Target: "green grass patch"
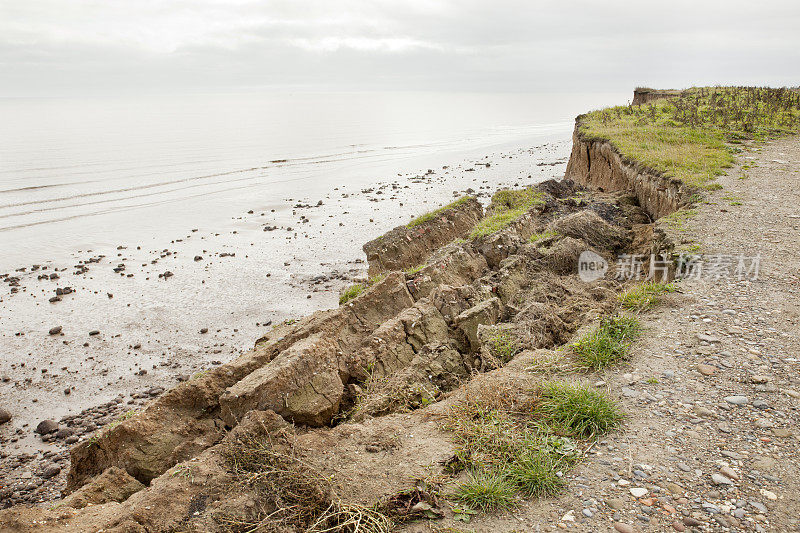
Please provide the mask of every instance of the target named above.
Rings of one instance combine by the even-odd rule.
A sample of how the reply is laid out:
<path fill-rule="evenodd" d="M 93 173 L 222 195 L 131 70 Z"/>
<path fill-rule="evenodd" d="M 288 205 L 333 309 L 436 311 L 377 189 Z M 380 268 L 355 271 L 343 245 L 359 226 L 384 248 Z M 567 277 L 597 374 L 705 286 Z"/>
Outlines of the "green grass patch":
<path fill-rule="evenodd" d="M 623 416 L 610 399 L 586 386 L 547 382 L 535 391 L 482 389 L 449 409 L 444 427 L 452 433 L 456 450 L 453 471 L 467 470 L 467 479 L 458 485 L 453 497 L 467 507 L 487 511 L 509 508 L 516 505 L 520 497 L 540 497 L 558 494 L 566 485 L 562 474 L 579 460 L 586 439 L 594 438 L 618 427 Z"/>
<path fill-rule="evenodd" d="M 559 235 L 559 233 L 555 231 L 546 231 L 541 233 L 535 233 L 530 236 L 528 240 L 529 243 L 533 243 L 537 242 L 541 240 L 549 239 L 555 237 Z"/>
<path fill-rule="evenodd" d="M 651 309 L 660 303 L 662 296 L 667 293 L 677 292 L 677 288 L 675 284 L 671 283 L 665 283 L 650 282 L 640 284 L 632 288 L 627 290 L 618 296 L 618 299 L 623 308 L 636 311 Z"/>
<path fill-rule="evenodd" d="M 520 352 L 522 348 L 517 338 L 511 331 L 504 329 L 498 329 L 488 338 L 488 342 L 491 354 L 504 364 L 510 361 L 514 356 Z"/>
<path fill-rule="evenodd" d="M 572 351 L 581 363 L 591 369 L 598 370 L 620 361 L 628 355 L 630 343 L 638 334 L 641 328 L 640 324 L 636 318 L 623 315 L 618 315 L 602 318 L 598 327 L 588 333 L 571 345 Z"/>
<path fill-rule="evenodd" d="M 383 280 L 386 276 L 386 274 L 379 274 L 368 279 L 368 281 L 364 283 L 356 283 L 349 286 L 342 291 L 339 298 L 339 305 L 342 305 L 359 296 L 366 290 Z"/>
<path fill-rule="evenodd" d="M 459 485 L 455 494 L 455 499 L 472 508 L 484 511 L 492 511 L 513 508 L 517 502 L 517 487 L 512 481 L 499 472 L 485 471 L 480 471 L 476 473 L 469 472 L 467 480 Z"/>
<path fill-rule="evenodd" d="M 741 150 L 725 144 L 746 139 L 760 140 L 800 131 L 800 94 L 784 89 L 745 87 L 701 87 L 683 91 L 676 96 L 639 106 L 619 106 L 591 112 L 584 116 L 579 129 L 588 139 L 609 141 L 625 156 L 651 168 L 695 186 L 703 188 L 716 187 L 713 180 L 733 164 L 734 154 Z"/>
<path fill-rule="evenodd" d="M 469 196 L 464 196 L 442 207 L 418 216 L 405 225 L 409 228 L 414 228 L 438 217 L 443 213 L 448 210 L 456 208 L 468 202 L 475 197 Z"/>
<path fill-rule="evenodd" d="M 366 287 L 363 283 L 357 283 L 351 285 L 344 289 L 340 295 L 339 300 L 339 305 L 342 305 L 346 303 L 360 295 L 364 291 Z"/>
<path fill-rule="evenodd" d="M 404 270 L 405 275 L 413 275 L 417 273 L 423 269 L 426 265 L 425 262 L 414 267 L 409 268 Z"/>
<path fill-rule="evenodd" d="M 617 428 L 623 418 L 623 414 L 608 397 L 586 385 L 580 385 L 563 382 L 551 382 L 543 385 L 541 391 L 542 396 L 538 408 L 539 412 L 545 423 L 569 435 L 584 439 L 594 438 Z"/>
<path fill-rule="evenodd" d="M 493 195 L 489 208 L 490 214 L 482 219 L 473 229 L 468 237 L 473 240 L 492 234 L 507 227 L 517 220 L 533 206 L 543 204 L 542 193 L 531 188 L 515 190 L 500 190 Z"/>

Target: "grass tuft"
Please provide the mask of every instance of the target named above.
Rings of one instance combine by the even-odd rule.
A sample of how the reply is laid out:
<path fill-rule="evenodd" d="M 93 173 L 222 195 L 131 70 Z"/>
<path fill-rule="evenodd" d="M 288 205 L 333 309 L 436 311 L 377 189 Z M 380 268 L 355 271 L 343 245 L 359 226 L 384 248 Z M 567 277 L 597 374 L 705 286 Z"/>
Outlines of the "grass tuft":
<path fill-rule="evenodd" d="M 677 288 L 674 283 L 642 283 L 626 291 L 617 297 L 623 308 L 636 311 L 651 309 L 660 303 L 662 294 L 677 292 Z"/>
<path fill-rule="evenodd" d="M 361 294 L 366 288 L 363 283 L 358 283 L 351 285 L 344 289 L 339 298 L 339 305 L 342 305 L 355 298 Z"/>
<path fill-rule="evenodd" d="M 526 497 L 543 497 L 556 494 L 562 490 L 566 484 L 562 477 L 558 475 L 563 462 L 550 454 L 539 451 L 522 455 L 519 459 L 508 467 L 506 475 Z"/>
<path fill-rule="evenodd" d="M 522 348 L 520 343 L 516 337 L 511 331 L 504 329 L 497 329 L 488 339 L 491 355 L 498 359 L 503 364 L 509 362 L 514 356 L 520 352 Z"/>
<path fill-rule="evenodd" d="M 623 417 L 622 414 L 608 397 L 586 385 L 579 385 L 562 382 L 551 382 L 544 384 L 541 388 L 541 399 L 537 409 L 545 423 L 562 431 L 569 435 L 584 439 L 594 438 L 604 434 L 618 427 Z"/>
<path fill-rule="evenodd" d="M 459 207 L 475 197 L 470 196 L 464 196 L 442 207 L 416 217 L 406 224 L 406 227 L 413 228 L 423 224 L 438 217 L 446 211 Z"/>
<path fill-rule="evenodd" d="M 515 190 L 500 190 L 493 195 L 489 208 L 490 214 L 477 223 L 468 237 L 473 240 L 492 234 L 507 227 L 518 219 L 534 206 L 543 204 L 542 193 L 531 188 Z"/>
<path fill-rule="evenodd" d="M 528 240 L 529 243 L 533 243 L 537 242 L 541 240 L 549 239 L 555 237 L 559 235 L 559 233 L 555 231 L 546 231 L 541 233 L 535 233 L 530 236 Z"/>
<path fill-rule="evenodd" d="M 628 355 L 630 342 L 637 336 L 642 327 L 636 318 L 622 315 L 603 318 L 596 329 L 585 335 L 571 346 L 579 361 L 588 367 L 595 370 L 604 368 L 621 360 Z"/>
<path fill-rule="evenodd" d="M 455 494 L 456 499 L 473 509 L 478 509 L 487 512 L 512 508 L 517 504 L 517 488 L 514 483 L 500 473 L 482 470 L 474 473 L 470 472 L 467 480 L 459 485 Z"/>

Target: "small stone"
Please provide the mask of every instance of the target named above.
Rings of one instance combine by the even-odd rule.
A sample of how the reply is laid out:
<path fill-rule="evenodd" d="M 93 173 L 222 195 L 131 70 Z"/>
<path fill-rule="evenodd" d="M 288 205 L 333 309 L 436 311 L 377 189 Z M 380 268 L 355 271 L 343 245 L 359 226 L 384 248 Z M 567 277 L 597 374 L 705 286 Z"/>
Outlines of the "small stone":
<path fill-rule="evenodd" d="M 768 499 L 773 501 L 777 499 L 777 495 L 774 493 L 766 489 L 761 489 L 760 488 L 759 493 Z"/>
<path fill-rule="evenodd" d="M 62 326 L 58 326 L 51 328 L 48 333 L 50 334 L 48 335 L 57 335 L 62 332 Z"/>
<path fill-rule="evenodd" d="M 673 529 L 677 531 L 681 532 L 685 531 L 685 526 L 679 521 L 675 520 L 672 524 Z"/>
<path fill-rule="evenodd" d="M 611 508 L 615 510 L 620 510 L 624 508 L 625 504 L 621 499 L 614 498 L 612 499 L 608 499 L 605 503 Z"/>
<path fill-rule="evenodd" d="M 785 428 L 772 428 L 772 433 L 776 436 L 782 438 L 790 437 L 792 435 L 791 431 Z"/>
<path fill-rule="evenodd" d="M 35 429 L 36 434 L 45 435 L 57 431 L 59 427 L 55 421 L 51 420 L 44 420 L 39 423 Z"/>
<path fill-rule="evenodd" d="M 715 366 L 704 364 L 698 364 L 697 367 L 698 372 L 705 376 L 709 376 L 713 374 L 716 370 Z"/>
<path fill-rule="evenodd" d="M 200 334 L 206 334 L 208 332 L 208 328 L 201 328 L 199 331 Z"/>
<path fill-rule="evenodd" d="M 751 376 L 751 382 L 755 384 L 764 384 L 770 381 L 770 377 L 765 375 L 755 375 Z"/>
<path fill-rule="evenodd" d="M 711 335 L 703 334 L 698 334 L 695 336 L 699 339 L 698 340 L 710 343 L 719 343 L 720 339 L 717 337 Z"/>
<path fill-rule="evenodd" d="M 740 476 L 730 467 L 727 466 L 720 469 L 720 473 L 726 477 L 733 480 L 739 480 Z"/>
<path fill-rule="evenodd" d="M 723 475 L 715 472 L 712 476 L 712 480 L 714 484 L 719 485 L 733 485 L 733 480 Z"/>
<path fill-rule="evenodd" d="M 630 489 L 629 489 L 631 494 L 636 498 L 640 498 L 648 494 L 649 490 L 645 488 L 639 487 L 634 487 Z"/>
<path fill-rule="evenodd" d="M 684 490 L 681 486 L 673 482 L 669 482 L 665 484 L 665 487 L 671 494 L 675 495 L 679 494 L 683 494 Z"/>
<path fill-rule="evenodd" d="M 740 406 L 745 405 L 749 403 L 749 399 L 745 396 L 740 395 L 731 396 L 725 397 L 725 401 L 731 404 Z"/>
<path fill-rule="evenodd" d="M 60 466 L 54 465 L 50 465 L 45 468 L 41 473 L 41 477 L 45 479 L 49 479 L 59 474 L 61 470 Z"/>
<path fill-rule="evenodd" d="M 685 517 L 683 520 L 683 524 L 686 526 L 692 527 L 699 526 L 703 524 L 703 522 L 692 517 Z"/>
<path fill-rule="evenodd" d="M 631 525 L 620 522 L 615 522 L 614 525 L 615 530 L 620 533 L 635 533 L 635 529 Z"/>
<path fill-rule="evenodd" d="M 586 508 L 582 510 L 582 513 L 585 517 L 590 518 L 594 515 L 593 514 L 591 510 L 587 508 Z"/>
<path fill-rule="evenodd" d="M 0 408 L 0 424 L 4 424 L 10 421 L 12 417 L 11 413 L 5 409 Z"/>
<path fill-rule="evenodd" d="M 100 334 L 100 331 L 98 330 L 93 330 L 88 333 L 90 337 L 91 336 L 95 336 Z"/>

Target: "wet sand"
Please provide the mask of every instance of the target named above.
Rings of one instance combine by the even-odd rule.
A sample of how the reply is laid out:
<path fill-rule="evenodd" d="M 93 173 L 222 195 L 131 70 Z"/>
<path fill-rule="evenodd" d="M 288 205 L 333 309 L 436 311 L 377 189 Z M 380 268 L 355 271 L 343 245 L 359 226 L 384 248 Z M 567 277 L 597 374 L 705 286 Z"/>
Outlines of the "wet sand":
<path fill-rule="evenodd" d="M 67 447 L 176 384 L 212 366 L 228 361 L 245 351 L 274 324 L 338 305 L 338 294 L 345 285 L 366 275 L 362 244 L 392 228 L 468 192 L 486 200 L 498 187 L 517 186 L 563 176 L 570 144 L 566 139 L 534 146 L 506 146 L 478 155 L 382 180 L 366 188 L 341 185 L 320 196 L 306 197 L 301 193 L 267 204 L 254 197 L 251 210 L 231 213 L 230 222 L 222 227 L 187 227 L 184 233 L 138 242 L 106 243 L 73 253 L 70 258 L 19 267 L 3 273 L 0 295 L 0 346 L 0 407 L 12 413 L 11 421 L 0 426 L 0 477 L 7 485 L 25 483 L 28 502 L 45 501 L 56 497 L 66 470 Z M 41 438 L 33 431 L 43 419 L 58 422 L 61 430 Z"/>

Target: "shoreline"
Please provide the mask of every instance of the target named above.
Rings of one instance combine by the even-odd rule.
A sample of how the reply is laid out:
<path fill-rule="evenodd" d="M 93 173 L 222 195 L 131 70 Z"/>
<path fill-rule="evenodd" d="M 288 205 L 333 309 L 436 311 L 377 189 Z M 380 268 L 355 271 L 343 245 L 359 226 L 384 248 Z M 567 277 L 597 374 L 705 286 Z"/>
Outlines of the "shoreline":
<path fill-rule="evenodd" d="M 252 348 L 254 342 L 277 323 L 337 306 L 338 294 L 347 283 L 364 278 L 367 269 L 361 248 L 366 236 L 377 235 L 468 190 L 483 198 L 501 186 L 514 186 L 531 175 L 542 180 L 563 175 L 570 142 L 566 139 L 525 148 L 493 150 L 433 171 L 408 174 L 364 188 L 338 186 L 323 197 L 284 199 L 272 209 L 233 214 L 227 232 L 192 227 L 183 235 L 165 240 L 163 246 L 122 243 L 77 254 L 72 263 L 42 264 L 37 270 L 9 271 L 0 304 L 0 316 L 5 316 L 2 337 L 7 352 L 0 370 L 3 407 L 12 406 L 13 421 L 0 427 L 5 456 L 0 459 L 0 474 L 5 480 L 23 479 L 58 457 L 63 465 L 66 448 L 90 433 L 182 381 L 234 358 Z M 45 443 L 32 432 L 42 420 L 60 421 L 63 417 L 89 421 L 83 434 L 65 433 Z M 45 482 L 51 500 L 60 483 L 58 474 Z M 51 304 L 56 288 L 74 290 Z M 8 277 L 19 277 L 19 284 L 9 284 Z M 48 331 L 60 326 L 62 331 L 52 336 Z"/>

